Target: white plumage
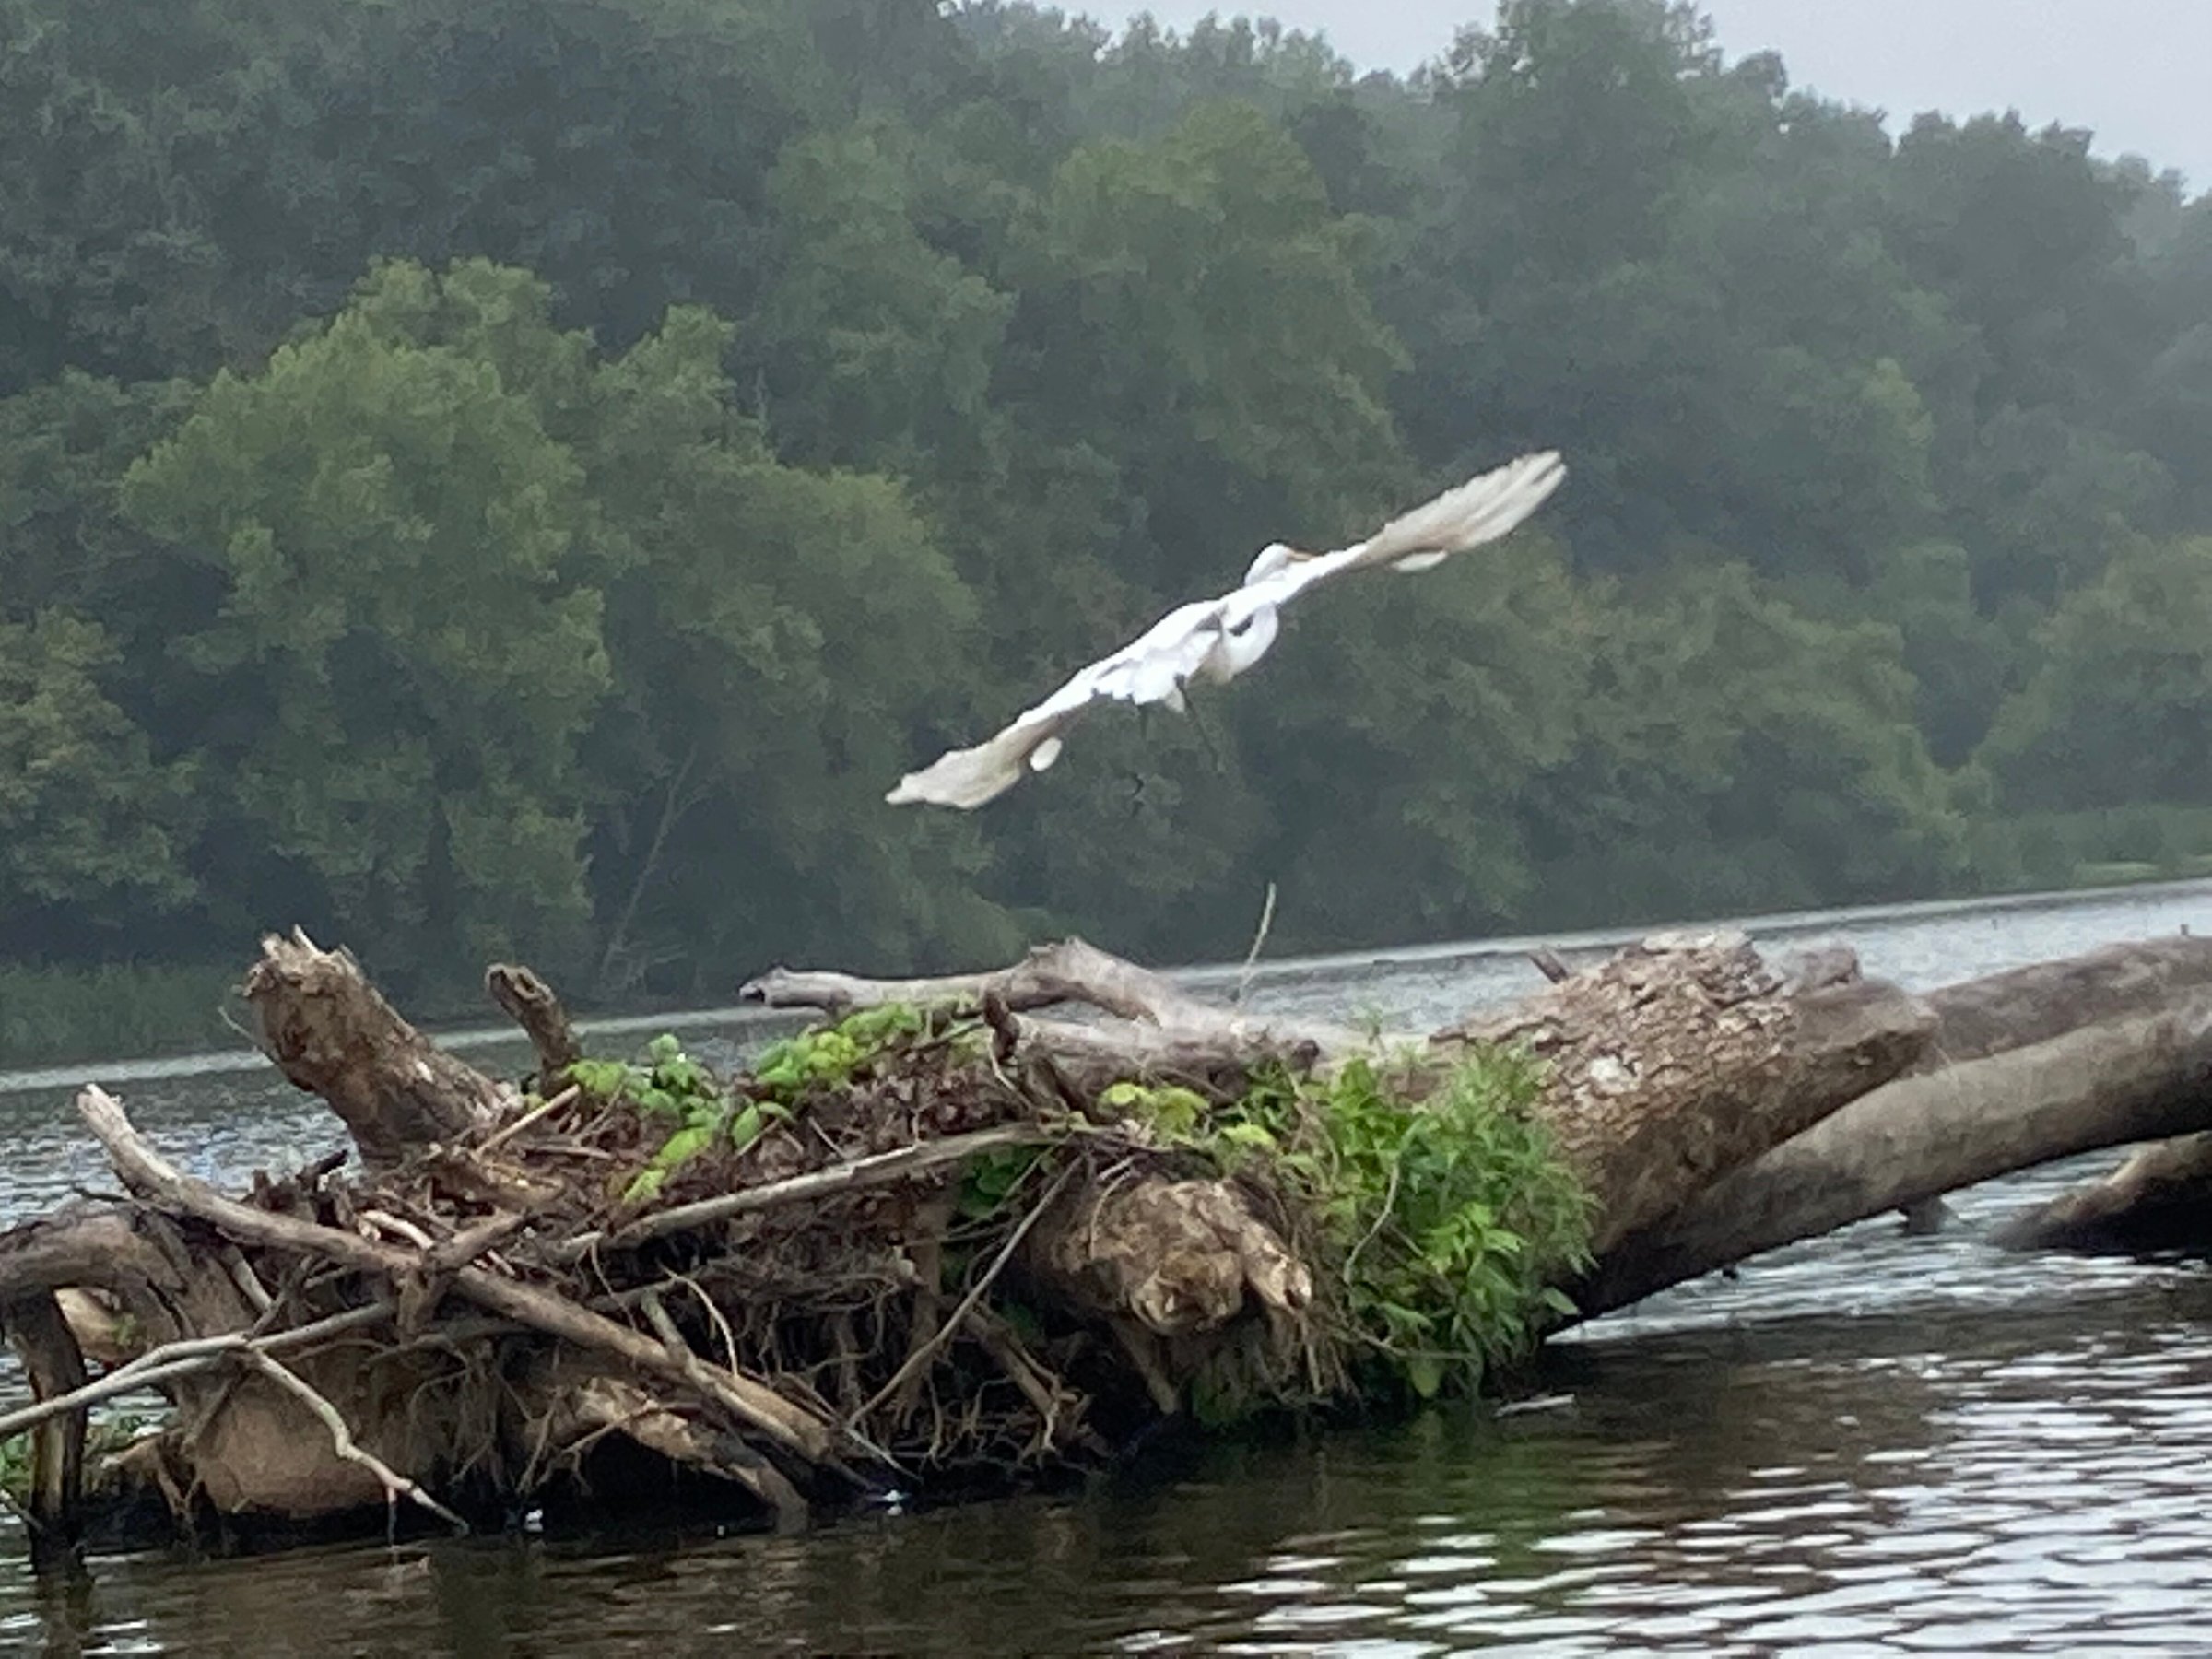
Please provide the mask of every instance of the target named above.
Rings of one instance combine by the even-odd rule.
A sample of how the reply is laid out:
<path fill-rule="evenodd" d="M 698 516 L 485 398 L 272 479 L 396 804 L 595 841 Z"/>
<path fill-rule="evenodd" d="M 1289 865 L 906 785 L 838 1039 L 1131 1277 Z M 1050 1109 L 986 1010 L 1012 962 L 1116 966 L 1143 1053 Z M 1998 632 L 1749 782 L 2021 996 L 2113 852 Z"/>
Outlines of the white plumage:
<path fill-rule="evenodd" d="M 1523 457 L 1468 481 L 1392 520 L 1366 539 L 1344 549 L 1315 556 L 1273 543 L 1255 557 L 1240 587 L 1226 595 L 1180 606 L 1124 648 L 1077 671 L 1064 686 L 981 745 L 949 751 L 925 769 L 906 775 L 886 798 L 892 804 L 928 803 L 972 810 L 1009 789 L 1028 770 L 1042 771 L 1059 757 L 1065 731 L 1096 702 L 1160 703 L 1182 712 L 1185 687 L 1194 681 L 1226 683 L 1259 662 L 1277 638 L 1280 608 L 1309 588 L 1351 571 L 1381 566 L 1406 572 L 1430 569 L 1453 554 L 1503 537 L 1529 517 L 1556 489 L 1565 474 L 1556 452 Z"/>

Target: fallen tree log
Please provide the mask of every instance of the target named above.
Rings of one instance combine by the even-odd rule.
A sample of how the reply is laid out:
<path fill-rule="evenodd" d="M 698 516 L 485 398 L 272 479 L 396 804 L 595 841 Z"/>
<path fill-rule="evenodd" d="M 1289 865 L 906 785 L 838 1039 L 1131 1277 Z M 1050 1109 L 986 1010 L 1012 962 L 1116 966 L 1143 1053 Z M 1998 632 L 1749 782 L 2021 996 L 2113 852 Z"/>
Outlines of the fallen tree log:
<path fill-rule="evenodd" d="M 2031 964 L 1936 989 L 1924 996 L 1936 1023 L 1920 1069 L 1934 1070 L 2039 1042 L 2084 1027 L 2163 1012 L 2196 991 L 2212 989 L 2212 938 L 2182 934 L 2156 939 L 2112 944 L 2072 958 Z"/>
<path fill-rule="evenodd" d="M 1447 1051 L 1473 1043 L 1524 1046 L 1547 1064 L 1538 1108 L 1562 1154 L 1593 1195 L 1598 1216 L 1591 1248 L 1601 1256 L 1626 1234 L 1675 1209 L 1723 1174 L 1754 1159 L 1917 1061 L 1935 1026 L 1927 1011 L 1895 987 L 1824 970 L 1802 994 L 1768 967 L 1745 935 L 1723 933 L 1664 935 L 1624 949 L 1598 968 L 1570 977 L 1503 1010 L 1461 1022 L 1430 1039 Z"/>
<path fill-rule="evenodd" d="M 1809 977 L 1771 971 L 1744 934 L 1728 931 L 1655 935 L 1500 1010 L 1418 1038 L 1388 1039 L 1323 1024 L 1256 1021 L 1195 999 L 1163 979 L 1077 941 L 1041 948 L 999 972 L 918 981 L 873 981 L 844 974 L 776 970 L 749 983 L 740 994 L 774 1006 L 877 1007 L 927 994 L 977 1003 L 991 994 L 1019 1009 L 1080 1002 L 1137 1026 L 1065 1040 L 1057 1026 L 1025 1025 L 1022 1035 L 1057 1053 L 1065 1045 L 1118 1075 L 1166 1076 L 1288 1057 L 1311 1069 L 1393 1047 L 1426 1053 L 1442 1066 L 1471 1048 L 1524 1047 L 1545 1063 L 1536 1112 L 1589 1191 L 1599 1219 L 1595 1247 L 1675 1206 L 1722 1172 L 1747 1161 L 1916 1062 L 1936 1026 L 1922 1004 L 1889 984 L 1857 979 L 1855 964 L 1824 960 Z M 1157 1044 L 1147 1028 L 1159 1027 L 1171 1041 Z"/>
<path fill-rule="evenodd" d="M 2212 994 L 2199 994 L 2165 1013 L 2077 1030 L 2043 1041 L 1887 1085 L 1714 1183 L 1677 1211 L 1620 1241 L 1574 1292 L 1585 1315 L 1622 1307 L 1653 1292 L 1771 1249 L 2014 1171 L 2099 1147 L 2212 1128 Z"/>

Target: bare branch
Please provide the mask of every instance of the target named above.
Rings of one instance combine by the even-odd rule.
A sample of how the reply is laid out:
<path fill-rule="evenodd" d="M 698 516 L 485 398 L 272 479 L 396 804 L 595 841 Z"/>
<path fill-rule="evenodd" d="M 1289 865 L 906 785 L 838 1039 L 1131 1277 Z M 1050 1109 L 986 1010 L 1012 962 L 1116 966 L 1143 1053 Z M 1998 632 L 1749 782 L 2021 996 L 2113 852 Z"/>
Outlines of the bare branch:
<path fill-rule="evenodd" d="M 393 1305 L 381 1302 L 336 1313 L 303 1325 L 260 1336 L 243 1331 L 163 1344 L 77 1389 L 0 1417 L 0 1441 L 16 1437 L 52 1417 L 88 1406 L 112 1397 L 149 1388 L 174 1378 L 213 1369 L 240 1353 L 287 1351 L 391 1319 Z"/>
<path fill-rule="evenodd" d="M 411 1480 L 358 1444 L 347 1423 L 332 1403 L 300 1376 L 261 1349 L 246 1348 L 241 1355 L 247 1363 L 300 1401 L 327 1427 L 337 1456 L 369 1470 L 385 1488 L 389 1504 L 403 1497 L 451 1525 L 456 1533 L 465 1535 L 471 1530 L 465 1521 Z"/>

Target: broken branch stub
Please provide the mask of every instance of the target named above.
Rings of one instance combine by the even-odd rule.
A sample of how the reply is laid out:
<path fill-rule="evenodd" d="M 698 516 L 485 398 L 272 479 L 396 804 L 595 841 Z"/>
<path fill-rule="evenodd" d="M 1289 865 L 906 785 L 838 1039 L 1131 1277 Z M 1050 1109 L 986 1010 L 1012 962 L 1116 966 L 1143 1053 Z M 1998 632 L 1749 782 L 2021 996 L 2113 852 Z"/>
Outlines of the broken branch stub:
<path fill-rule="evenodd" d="M 537 1088 L 541 1093 L 552 1094 L 568 1067 L 583 1055 L 568 1013 L 555 991 L 544 979 L 525 965 L 497 963 L 487 970 L 485 982 L 488 995 L 528 1035 L 536 1057 Z"/>
<path fill-rule="evenodd" d="M 2212 1130 L 2144 1146 L 2112 1171 L 2005 1223 L 1992 1240 L 2004 1248 L 2131 1253 L 2184 1249 L 2201 1251 L 2212 1244 Z M 2212 1100 L 2207 1100 L 2207 1117 L 2212 1117 Z"/>
<path fill-rule="evenodd" d="M 457 1138 L 492 1115 L 500 1106 L 503 1092 L 493 1081 L 438 1048 L 393 1009 L 347 951 L 324 952 L 297 929 L 290 937 L 265 936 L 260 959 L 249 970 L 241 990 L 258 1019 L 260 1047 L 296 1087 L 322 1097 L 350 1131 L 366 1165 L 387 1168 L 421 1146 Z"/>

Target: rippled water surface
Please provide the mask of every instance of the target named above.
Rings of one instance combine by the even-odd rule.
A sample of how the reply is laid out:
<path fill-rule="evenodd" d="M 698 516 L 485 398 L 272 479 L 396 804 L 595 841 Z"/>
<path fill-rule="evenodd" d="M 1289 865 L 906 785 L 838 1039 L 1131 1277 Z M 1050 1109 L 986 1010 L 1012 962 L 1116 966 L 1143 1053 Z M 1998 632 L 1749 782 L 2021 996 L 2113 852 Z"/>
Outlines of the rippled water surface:
<path fill-rule="evenodd" d="M 1406 1655 L 1489 1648 L 1524 1654 L 2212 1653 L 2212 1271 L 2200 1265 L 2005 1255 L 1980 1241 L 1992 1223 L 2110 1159 L 2088 1159 L 1955 1195 L 1956 1227 L 1926 1239 L 1877 1220 L 1659 1297 L 1557 1344 L 1529 1388 L 1568 1402 L 1514 1416 L 1468 1406 L 1388 1425 L 1161 1455 L 1080 1493 L 856 1522 L 798 1539 L 622 1535 L 306 1551 L 244 1560 L 103 1559 L 80 1579 L 36 1583 L 0 1537 L 0 1644 L 33 1653 L 1280 1653 Z M 1758 927 L 1771 941 L 1833 933 L 1857 943 L 1870 971 L 1922 986 L 2180 926 L 2212 933 L 2212 886 L 2018 907 L 1790 920 Z M 182 1159 L 215 1175 L 314 1154 L 331 1139 L 311 1105 L 253 1076 L 171 1074 L 126 1085 L 138 1121 Z M 1255 1003 L 1432 1022 L 1532 982 L 1517 954 L 1467 950 L 1294 966 L 1261 982 Z M 0 1218 L 21 1217 L 101 1172 L 82 1147 L 57 1082 L 1 1092 Z M 707 1015 L 693 1037 L 747 1041 L 759 1028 Z"/>

